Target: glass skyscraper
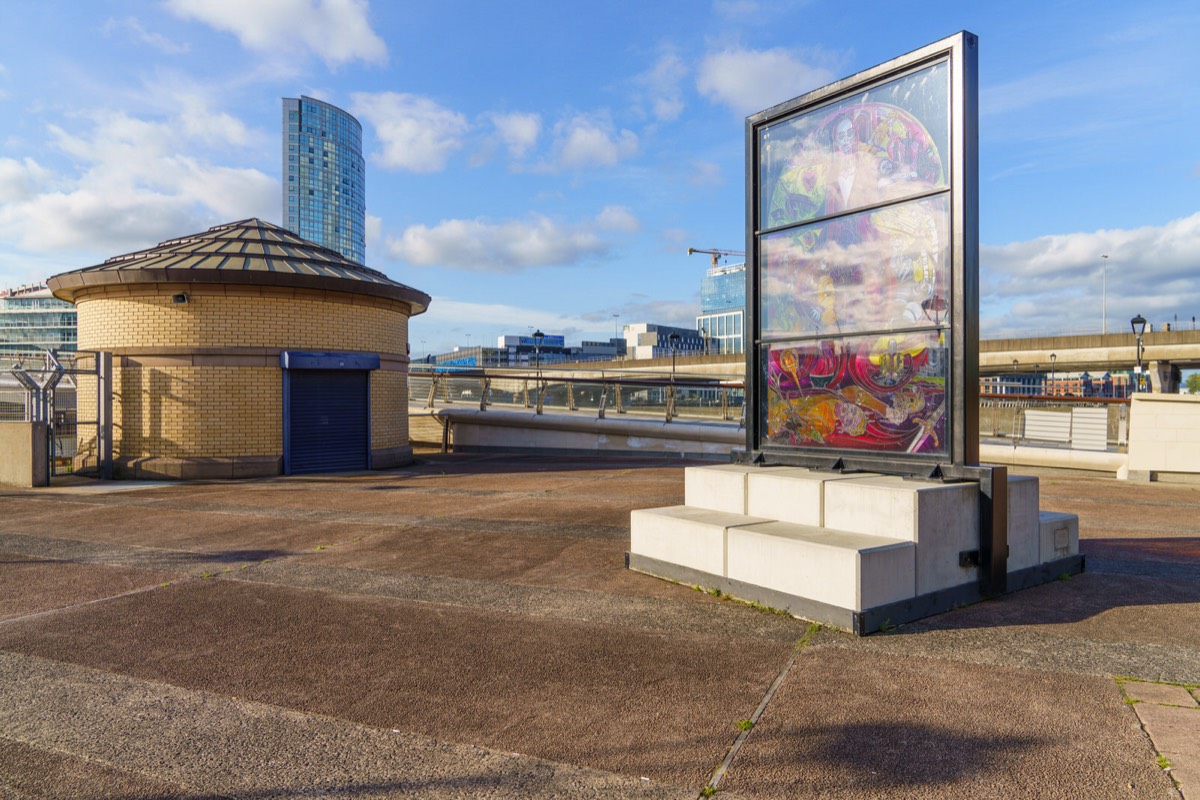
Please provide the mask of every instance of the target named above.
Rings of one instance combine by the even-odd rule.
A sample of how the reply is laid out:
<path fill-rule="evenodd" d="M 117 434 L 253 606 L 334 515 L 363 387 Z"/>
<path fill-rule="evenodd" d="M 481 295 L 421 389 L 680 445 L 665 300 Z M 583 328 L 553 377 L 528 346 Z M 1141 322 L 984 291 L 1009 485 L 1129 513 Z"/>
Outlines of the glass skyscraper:
<path fill-rule="evenodd" d="M 315 99 L 303 96 L 299 99 L 283 98 L 282 139 L 283 166 L 282 199 L 284 226 L 305 239 L 323 245 L 358 263 L 365 263 L 365 165 L 362 153 L 362 131 L 360 123 L 351 115 L 336 107 Z"/>
<path fill-rule="evenodd" d="M 722 354 L 744 352 L 744 320 L 746 301 L 746 268 L 744 263 L 730 266 L 714 266 L 704 275 L 701 285 L 701 314 L 697 319 L 697 329 L 708 340 L 708 352 Z"/>

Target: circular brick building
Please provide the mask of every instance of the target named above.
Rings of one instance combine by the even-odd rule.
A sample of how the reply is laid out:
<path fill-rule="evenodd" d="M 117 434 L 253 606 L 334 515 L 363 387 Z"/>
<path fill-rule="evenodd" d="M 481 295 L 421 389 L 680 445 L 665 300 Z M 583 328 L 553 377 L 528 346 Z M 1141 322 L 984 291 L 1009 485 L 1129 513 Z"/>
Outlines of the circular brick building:
<path fill-rule="evenodd" d="M 398 466 L 411 460 L 407 422 L 408 318 L 427 310 L 429 296 L 270 223 L 252 219 L 213 227 L 206 232 L 167 241 L 154 248 L 111 258 L 99 265 L 58 275 L 47 281 L 55 296 L 75 303 L 78 313 L 78 349 L 113 353 L 113 448 L 116 477 L 225 478 Z M 79 419 L 96 419 L 95 392 L 81 385 Z M 95 442 L 80 441 L 80 461 L 95 464 Z"/>

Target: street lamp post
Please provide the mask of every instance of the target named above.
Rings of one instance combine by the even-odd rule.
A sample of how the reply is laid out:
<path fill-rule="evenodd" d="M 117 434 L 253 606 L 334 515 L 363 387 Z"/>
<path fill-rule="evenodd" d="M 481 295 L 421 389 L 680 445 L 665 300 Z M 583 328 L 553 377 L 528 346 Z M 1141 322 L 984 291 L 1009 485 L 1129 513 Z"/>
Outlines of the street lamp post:
<path fill-rule="evenodd" d="M 1019 361 L 1015 358 L 1012 362 L 1013 371 L 1012 388 L 1012 394 L 1020 394 L 1019 390 L 1020 388 L 1016 378 Z"/>
<path fill-rule="evenodd" d="M 1137 361 L 1136 374 L 1136 391 L 1142 391 L 1142 364 L 1144 348 L 1143 341 L 1143 337 L 1147 320 L 1139 314 L 1131 319 L 1131 327 L 1136 339 L 1136 357 Z"/>
<path fill-rule="evenodd" d="M 675 380 L 676 358 L 676 352 L 681 340 L 680 333 L 674 332 L 667 337 L 671 348 L 672 366 L 672 384 Z"/>
<path fill-rule="evenodd" d="M 1052 353 L 1050 356 L 1051 366 L 1051 390 L 1052 394 L 1057 394 L 1057 389 L 1055 377 L 1055 370 L 1056 354 Z"/>
<path fill-rule="evenodd" d="M 543 390 L 540 367 L 540 349 L 544 341 L 544 334 L 540 329 L 536 329 L 532 335 L 535 351 L 535 368 L 537 380 L 536 397 L 537 397 L 536 408 L 536 413 L 541 415 L 543 407 Z"/>

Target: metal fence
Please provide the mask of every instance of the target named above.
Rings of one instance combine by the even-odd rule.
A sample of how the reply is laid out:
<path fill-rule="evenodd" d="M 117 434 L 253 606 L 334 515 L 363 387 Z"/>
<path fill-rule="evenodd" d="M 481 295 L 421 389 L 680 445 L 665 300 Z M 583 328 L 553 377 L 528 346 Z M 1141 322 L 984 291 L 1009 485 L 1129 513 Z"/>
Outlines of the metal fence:
<path fill-rule="evenodd" d="M 980 433 L 982 438 L 1003 439 L 1017 443 L 1074 445 L 1073 438 L 1078 439 L 1077 430 L 1084 424 L 1091 426 L 1098 416 L 1101 421 L 1097 423 L 1103 430 L 1099 435 L 1109 448 L 1122 448 L 1128 445 L 1130 400 L 1126 398 L 1090 398 L 1035 395 L 1024 396 L 1012 394 L 980 394 Z M 1052 422 L 1059 417 L 1059 425 Z"/>
<path fill-rule="evenodd" d="M 105 360 L 96 352 L 52 351 L 0 365 L 0 421 L 43 421 L 47 423 L 49 466 L 51 475 L 63 475 L 82 469 L 97 469 L 106 472 L 104 443 L 112 438 L 103 421 L 111 402 L 111 389 L 103 371 Z M 81 413 L 80 397 L 88 399 Z M 80 442 L 86 442 L 86 447 L 81 450 Z"/>
<path fill-rule="evenodd" d="M 416 364 L 409 376 L 409 403 L 427 408 L 458 404 L 473 405 L 484 411 L 490 406 L 531 409 L 540 414 L 547 410 L 593 413 L 602 418 L 608 414 L 628 414 L 658 416 L 669 422 L 678 418 L 732 421 L 741 420 L 744 401 L 744 383 L 740 380 L 692 375 L 636 372 L 588 374 L 582 371 L 560 372 L 545 370 L 538 372 L 498 369 L 444 370 L 423 368 Z"/>

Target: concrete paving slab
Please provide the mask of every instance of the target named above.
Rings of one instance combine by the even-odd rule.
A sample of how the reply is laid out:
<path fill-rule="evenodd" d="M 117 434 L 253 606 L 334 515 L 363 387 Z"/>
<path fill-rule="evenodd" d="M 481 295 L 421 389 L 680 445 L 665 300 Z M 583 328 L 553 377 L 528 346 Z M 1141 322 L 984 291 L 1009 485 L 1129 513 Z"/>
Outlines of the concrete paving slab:
<path fill-rule="evenodd" d="M 682 502 L 684 462 L 449 455 L 386 472 L 181 484 L 128 492 L 0 491 L 0 588 L 27 570 L 50 569 L 42 595 L 50 613 L 31 617 L 19 604 L 0 626 L 0 797 L 62 797 L 39 774 L 60 774 L 65 791 L 93 782 L 95 796 L 181 796 L 292 797 L 335 788 L 346 797 L 556 797 L 695 796 L 758 703 L 808 625 L 620 569 L 629 531 L 626 511 Z M 1082 728 L 1112 735 L 1113 676 L 1200 685 L 1196 488 L 1055 475 L 1042 478 L 1042 506 L 1081 514 L 1082 550 L 1092 549 L 1086 574 L 860 639 L 828 631 L 815 633 L 780 694 L 737 758 L 719 796 L 791 796 L 792 785 L 870 756 L 868 728 L 936 752 L 927 770 L 868 783 L 865 772 L 829 796 L 1069 796 L 1157 797 L 1166 784 L 1136 713 L 1148 703 L 1120 707 L 1143 744 L 1110 757 Z M 1105 775 L 1128 764 L 1133 786 L 1080 785 L 1078 765 L 1095 762 Z M 156 571 L 186 577 L 133 596 L 108 580 Z M 790 720 L 816 727 L 805 740 L 782 726 Z M 1060 772 L 1050 773 L 1045 738 L 1054 738 Z M 87 589 L 96 602 L 76 607 L 70 591 Z M 1110 747 L 1124 747 L 1128 734 L 1117 729 Z M 774 749 L 753 750 L 764 732 Z"/>
<path fill-rule="evenodd" d="M 441 742 L 387 727 L 369 727 L 226 696 L 145 681 L 76 666 L 0 653 L 0 722 L 8 738 L 0 738 L 0 786 L 12 785 L 29 797 L 199 798 L 212 796 L 266 800 L 313 796 L 366 799 L 418 796 L 443 800 L 480 797 L 578 798 L 688 798 L 696 793 L 638 777 L 620 776 L 478 747 Z M 57 774 L 40 771 L 56 767 Z"/>
<path fill-rule="evenodd" d="M 1195 698 L 1186 687 L 1179 685 L 1154 683 L 1137 681 L 1127 681 L 1122 683 L 1122 687 L 1128 697 L 1135 702 L 1178 706 L 1186 708 L 1195 708 L 1200 707 Z M 1200 746 L 1200 737 L 1198 737 L 1198 746 Z"/>
<path fill-rule="evenodd" d="M 401 530 L 387 530 L 357 541 L 346 542 L 299 559 L 305 563 L 319 564 L 396 573 L 511 582 L 541 586 L 584 589 L 623 595 L 693 599 L 694 592 L 681 591 L 666 581 L 649 581 L 625 568 L 624 555 L 628 545 L 625 537 L 598 539 L 556 536 L 549 533 L 529 534 L 467 530 L 455 527 L 415 527 Z"/>
<path fill-rule="evenodd" d="M 541 618 L 535 622 L 515 615 L 212 580 L 179 585 L 31 621 L 16 620 L 0 627 L 0 649 L 347 720 L 356 723 L 515 752 L 685 786 L 701 786 L 730 745 L 732 722 L 750 714 L 786 659 L 791 644 L 745 639 L 733 643 L 708 636 L 687 636 Z"/>
<path fill-rule="evenodd" d="M 1027 797 L 1051 798 L 1108 797 L 1174 798 L 1171 781 L 1155 766 L 1153 750 L 1112 680 L 1010 668 L 984 667 L 947 660 L 861 654 L 851 660 L 832 650 L 805 650 L 742 748 L 722 787 L 749 797 L 829 798 L 904 797 L 941 798 Z"/>
<path fill-rule="evenodd" d="M 78 800 L 83 797 L 92 800 L 128 800 L 132 798 L 153 798 L 157 800 L 215 800 L 215 795 L 198 792 L 153 778 L 129 772 L 77 756 L 40 748 L 0 737 L 0 796 L 13 800 L 39 799 L 44 800 Z"/>
<path fill-rule="evenodd" d="M 182 577 L 182 573 L 115 567 L 98 567 L 90 564 L 77 564 L 51 559 L 40 558 L 0 550 L 0 567 L 4 576 L 0 583 L 0 621 L 149 588 Z"/>
<path fill-rule="evenodd" d="M 1007 627 L 1036 628 L 1056 635 L 1091 640 L 1200 647 L 1200 584 L 1189 581 L 1084 572 L 1067 580 L 1060 580 L 970 606 L 918 623 L 921 628 L 994 630 Z"/>
<path fill-rule="evenodd" d="M 1134 707 L 1146 732 L 1150 737 L 1156 750 L 1168 761 L 1171 775 L 1178 784 L 1185 799 L 1200 797 L 1200 708 L 1150 703 L 1138 703 Z"/>

